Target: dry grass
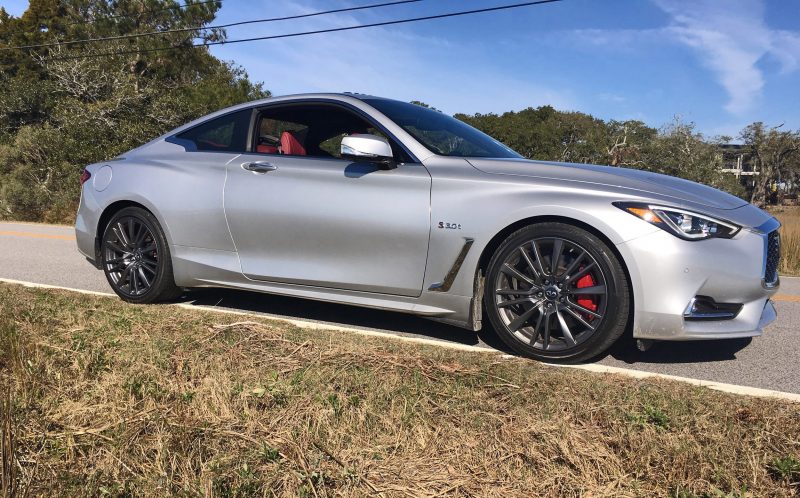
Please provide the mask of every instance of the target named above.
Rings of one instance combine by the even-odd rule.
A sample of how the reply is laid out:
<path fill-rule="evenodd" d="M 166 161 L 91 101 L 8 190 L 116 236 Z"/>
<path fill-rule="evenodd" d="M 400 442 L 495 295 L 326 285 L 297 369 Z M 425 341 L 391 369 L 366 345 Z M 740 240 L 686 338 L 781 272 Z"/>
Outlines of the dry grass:
<path fill-rule="evenodd" d="M 781 233 L 781 262 L 779 273 L 789 275 L 800 275 L 800 207 L 776 207 L 769 210 L 782 224 Z"/>
<path fill-rule="evenodd" d="M 797 405 L 727 395 L 683 384 L 637 380 L 552 368 L 521 359 L 503 360 L 499 355 L 467 353 L 339 333 L 302 330 L 280 323 L 183 310 L 168 306 L 132 307 L 117 300 L 0 285 L 0 383 L 11 395 L 9 434 L 15 440 L 14 464 L 19 495 L 126 496 L 202 495 L 211 496 L 649 496 L 797 496 L 800 412 Z"/>

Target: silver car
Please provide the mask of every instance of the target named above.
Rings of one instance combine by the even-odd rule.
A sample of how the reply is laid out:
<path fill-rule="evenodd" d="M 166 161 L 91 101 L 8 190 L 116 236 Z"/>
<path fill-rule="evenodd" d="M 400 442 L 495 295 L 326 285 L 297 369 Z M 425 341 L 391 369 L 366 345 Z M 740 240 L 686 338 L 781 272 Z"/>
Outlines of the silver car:
<path fill-rule="evenodd" d="M 87 166 L 82 175 L 82 197 L 76 223 L 78 249 L 104 273 L 114 291 L 127 302 L 147 303 L 177 298 L 186 287 L 227 287 L 411 313 L 472 330 L 480 330 L 485 316 L 505 343 L 520 354 L 548 361 L 583 361 L 604 352 L 627 330 L 641 340 L 683 340 L 755 337 L 777 316 L 769 298 L 778 289 L 779 223 L 767 213 L 729 194 L 689 181 L 632 169 L 526 160 L 503 144 L 448 115 L 412 104 L 358 94 L 308 94 L 267 99 L 231 107 L 189 123 L 115 159 Z"/>

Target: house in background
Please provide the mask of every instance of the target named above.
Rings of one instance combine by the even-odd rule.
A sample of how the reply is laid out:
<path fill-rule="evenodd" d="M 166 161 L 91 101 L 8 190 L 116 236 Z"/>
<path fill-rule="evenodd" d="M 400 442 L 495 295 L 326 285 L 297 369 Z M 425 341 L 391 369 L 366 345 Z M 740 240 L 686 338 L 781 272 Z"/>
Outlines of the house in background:
<path fill-rule="evenodd" d="M 719 146 L 722 156 L 722 172 L 731 173 L 749 190 L 755 187 L 755 176 L 760 175 L 751 159 L 751 156 L 747 153 L 747 149 L 744 145 L 736 144 L 723 144 Z"/>
<path fill-rule="evenodd" d="M 733 174 L 746 189 L 749 197 L 755 187 L 756 179 L 760 172 L 751 157 L 746 146 L 738 144 L 719 144 L 722 158 L 722 172 Z M 798 183 L 791 178 L 778 178 L 777 181 L 771 183 L 770 188 L 771 193 L 768 199 L 769 204 L 777 204 L 798 205 Z"/>

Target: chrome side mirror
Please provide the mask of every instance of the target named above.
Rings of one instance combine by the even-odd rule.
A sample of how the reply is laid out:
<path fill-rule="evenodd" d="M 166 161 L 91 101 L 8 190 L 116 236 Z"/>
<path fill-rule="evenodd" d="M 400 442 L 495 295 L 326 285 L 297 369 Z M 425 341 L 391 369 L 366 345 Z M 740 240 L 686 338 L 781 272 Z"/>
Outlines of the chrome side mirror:
<path fill-rule="evenodd" d="M 397 167 L 393 157 L 393 153 L 389 142 L 384 138 L 379 136 L 367 134 L 356 135 L 343 137 L 340 150 L 342 158 L 357 162 L 367 162 L 379 165 L 384 169 L 392 169 Z"/>

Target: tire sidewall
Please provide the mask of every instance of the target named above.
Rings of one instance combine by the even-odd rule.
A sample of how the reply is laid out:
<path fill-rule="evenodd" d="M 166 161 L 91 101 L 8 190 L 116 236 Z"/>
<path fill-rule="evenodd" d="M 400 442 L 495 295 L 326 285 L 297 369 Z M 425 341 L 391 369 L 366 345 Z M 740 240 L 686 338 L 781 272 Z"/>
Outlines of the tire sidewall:
<path fill-rule="evenodd" d="M 484 303 L 491 323 L 497 334 L 504 343 L 516 352 L 526 356 L 545 361 L 579 362 L 594 357 L 608 349 L 623 333 L 627 324 L 629 312 L 629 286 L 623 269 L 616 256 L 603 241 L 589 232 L 575 226 L 561 223 L 542 223 L 528 226 L 513 233 L 499 246 L 489 263 L 485 289 Z M 579 245 L 593 257 L 606 277 L 607 299 L 606 308 L 602 325 L 587 340 L 575 347 L 565 351 L 541 351 L 521 341 L 512 333 L 508 331 L 501 317 L 495 301 L 494 291 L 500 266 L 510 254 L 523 244 L 534 239 L 548 237 L 561 238 Z"/>

